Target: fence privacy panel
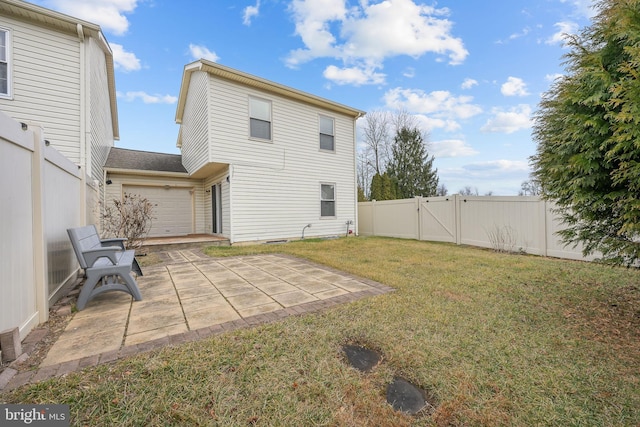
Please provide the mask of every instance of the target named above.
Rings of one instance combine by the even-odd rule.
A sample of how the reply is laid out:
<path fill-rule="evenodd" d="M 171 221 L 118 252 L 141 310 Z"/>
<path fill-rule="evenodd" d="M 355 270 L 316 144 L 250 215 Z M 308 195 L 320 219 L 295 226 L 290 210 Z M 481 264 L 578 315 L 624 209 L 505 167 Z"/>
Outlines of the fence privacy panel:
<path fill-rule="evenodd" d="M 45 150 L 44 175 L 44 210 L 45 236 L 47 260 L 47 272 L 48 298 L 53 299 L 62 286 L 77 272 L 77 262 L 66 229 L 78 226 L 81 222 L 82 181 L 79 176 L 78 167 L 49 146 Z"/>
<path fill-rule="evenodd" d="M 0 213 L 0 234 L 2 241 L 0 245 L 0 331 L 15 327 L 30 328 L 38 324 L 38 310 L 36 301 L 35 276 L 33 265 L 34 250 L 32 201 L 30 196 L 32 192 L 32 168 L 34 153 L 34 137 L 33 132 L 22 130 L 20 124 L 0 113 L 0 179 L 2 179 Z"/>
<path fill-rule="evenodd" d="M 0 331 L 18 327 L 22 339 L 36 325 L 47 320 L 49 304 L 57 297 L 56 293 L 66 281 L 72 278 L 78 269 L 66 232 L 66 228 L 81 225 L 81 215 L 83 211 L 82 190 L 83 181 L 77 166 L 45 143 L 41 129 L 36 126 L 21 124 L 0 112 L 0 178 L 4 184 L 0 188 L 0 235 L 2 239 L 0 251 Z"/>
<path fill-rule="evenodd" d="M 537 197 L 473 196 L 451 196 L 383 201 L 363 202 L 359 203 L 359 234 L 407 238 L 464 244 L 512 252 L 520 251 L 532 254 L 582 260 L 581 247 L 565 246 L 556 233 L 562 226 L 562 222 L 557 215 L 553 213 L 553 206 Z"/>

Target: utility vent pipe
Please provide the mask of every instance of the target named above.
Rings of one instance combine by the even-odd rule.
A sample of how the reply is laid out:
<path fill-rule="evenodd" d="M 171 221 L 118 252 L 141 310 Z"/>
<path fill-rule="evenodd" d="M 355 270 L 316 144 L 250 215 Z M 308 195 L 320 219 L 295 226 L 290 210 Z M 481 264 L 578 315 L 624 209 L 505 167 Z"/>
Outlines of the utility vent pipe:
<path fill-rule="evenodd" d="M 304 240 L 304 235 L 306 228 L 311 228 L 312 224 L 310 223 L 308 224 L 307 225 L 303 227 L 301 240 Z"/>

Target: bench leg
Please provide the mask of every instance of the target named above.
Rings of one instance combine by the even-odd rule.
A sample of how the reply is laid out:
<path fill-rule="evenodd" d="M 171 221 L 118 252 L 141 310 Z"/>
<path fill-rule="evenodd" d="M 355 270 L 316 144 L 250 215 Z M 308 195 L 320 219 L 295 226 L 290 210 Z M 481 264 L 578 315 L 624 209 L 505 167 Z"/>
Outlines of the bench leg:
<path fill-rule="evenodd" d="M 141 269 L 135 257 L 134 257 L 132 265 L 132 271 L 137 272 L 135 273 L 139 276 L 143 276 L 142 270 Z"/>
<path fill-rule="evenodd" d="M 122 291 L 128 293 L 137 301 L 142 300 L 141 294 L 138 287 L 137 283 L 129 273 L 118 273 L 107 275 L 110 277 L 120 277 L 124 283 L 110 282 L 106 280 L 107 276 L 99 275 L 89 274 L 85 283 L 82 288 L 76 305 L 78 310 L 83 310 L 87 303 L 96 296 L 106 292 L 115 291 Z M 102 282 L 101 286 L 97 287 L 95 286 L 100 282 Z"/>

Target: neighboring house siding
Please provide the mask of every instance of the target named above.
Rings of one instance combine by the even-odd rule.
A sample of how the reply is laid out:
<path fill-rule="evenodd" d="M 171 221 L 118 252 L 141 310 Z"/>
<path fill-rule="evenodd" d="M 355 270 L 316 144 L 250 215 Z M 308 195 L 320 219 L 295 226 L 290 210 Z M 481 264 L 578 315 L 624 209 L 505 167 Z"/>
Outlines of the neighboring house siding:
<path fill-rule="evenodd" d="M 103 173 L 102 168 L 108 155 L 110 147 L 113 146 L 113 129 L 109 94 L 107 76 L 107 67 L 104 53 L 93 38 L 89 38 L 87 43 L 89 72 L 89 96 L 90 102 L 89 109 L 91 164 L 91 171 L 86 172 L 95 179 L 102 181 Z"/>
<path fill-rule="evenodd" d="M 209 157 L 210 149 L 209 143 L 208 102 L 208 74 L 204 72 L 194 72 L 191 78 L 189 89 L 190 95 L 186 103 L 184 117 L 181 127 L 182 143 L 181 151 L 183 158 L 183 164 L 189 173 L 193 173 L 210 161 Z"/>
<path fill-rule="evenodd" d="M 0 110 L 17 120 L 36 122 L 44 127 L 45 138 L 59 151 L 76 164 L 80 162 L 80 144 L 81 138 L 79 126 L 80 120 L 80 45 L 77 36 L 64 34 L 28 23 L 0 16 L 0 26 L 11 30 L 12 74 L 13 99 L 0 99 Z"/>

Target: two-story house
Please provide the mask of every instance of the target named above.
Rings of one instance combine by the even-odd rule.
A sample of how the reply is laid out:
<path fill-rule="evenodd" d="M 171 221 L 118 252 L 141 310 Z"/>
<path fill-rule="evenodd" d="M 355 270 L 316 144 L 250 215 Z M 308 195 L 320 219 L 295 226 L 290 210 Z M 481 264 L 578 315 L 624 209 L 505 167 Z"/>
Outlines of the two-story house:
<path fill-rule="evenodd" d="M 357 230 L 356 149 L 356 120 L 365 112 L 205 60 L 200 60 L 185 66 L 175 119 L 180 126 L 177 144 L 181 151 L 181 156 L 113 149 L 106 166 L 107 198 L 118 198 L 126 191 L 143 195 L 157 206 L 151 236 L 209 233 L 226 237 L 233 243 L 294 239 L 309 236 L 343 235 Z M 142 169 L 143 164 L 155 164 L 155 167 Z"/>

